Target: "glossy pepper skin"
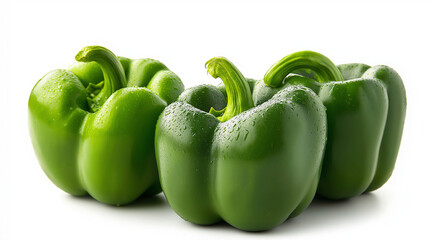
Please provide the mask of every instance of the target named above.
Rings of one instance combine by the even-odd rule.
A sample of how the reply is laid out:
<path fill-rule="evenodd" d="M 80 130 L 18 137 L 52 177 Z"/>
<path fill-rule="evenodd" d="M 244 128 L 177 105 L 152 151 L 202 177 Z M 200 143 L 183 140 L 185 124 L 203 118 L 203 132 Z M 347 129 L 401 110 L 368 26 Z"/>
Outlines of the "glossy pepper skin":
<path fill-rule="evenodd" d="M 160 62 L 150 59 L 133 60 L 126 58 L 118 58 L 107 49 L 99 46 L 90 46 L 82 49 L 76 56 L 77 63 L 73 65 L 67 70 L 53 70 L 40 79 L 33 89 L 28 102 L 30 134 L 35 152 L 42 168 L 53 183 L 66 192 L 73 195 L 84 195 L 88 193 L 100 202 L 117 205 L 130 203 L 144 193 L 149 195 L 161 192 L 158 177 L 154 149 L 154 137 L 156 122 L 159 115 L 170 102 L 174 101 L 184 88 L 180 79 Z"/>
<path fill-rule="evenodd" d="M 382 65 L 371 67 L 364 64 L 344 64 L 336 67 L 330 60 L 321 54 L 309 51 L 302 51 L 287 56 L 272 66 L 265 76 L 263 81 L 257 82 L 253 95 L 256 105 L 260 104 L 277 92 L 292 85 L 302 85 L 311 88 L 319 95 L 327 110 L 328 126 L 328 136 L 321 176 L 317 193 L 323 197 L 331 199 L 341 199 L 353 197 L 365 192 L 369 192 L 377 189 L 387 182 L 393 171 L 401 140 L 406 110 L 406 97 L 404 85 L 400 77 L 392 68 Z"/>
<path fill-rule="evenodd" d="M 228 96 L 226 104 L 221 91 L 216 87 L 205 85 L 186 90 L 180 97 L 179 101 L 167 106 L 158 120 L 155 137 L 155 146 L 161 185 L 168 202 L 176 213 L 184 219 L 193 223 L 205 225 L 212 224 L 223 220 L 235 227 L 243 230 L 252 231 L 268 230 L 282 223 L 289 217 L 293 217 L 304 211 L 313 198 L 318 184 L 322 159 L 326 136 L 326 114 L 323 106 L 316 94 L 309 89 L 301 86 L 284 89 L 260 106 L 254 107 L 249 85 L 235 66 L 224 58 L 214 58 L 205 64 L 209 73 L 215 78 L 219 77 L 224 81 L 226 92 Z M 218 111 L 209 106 L 226 107 Z"/>

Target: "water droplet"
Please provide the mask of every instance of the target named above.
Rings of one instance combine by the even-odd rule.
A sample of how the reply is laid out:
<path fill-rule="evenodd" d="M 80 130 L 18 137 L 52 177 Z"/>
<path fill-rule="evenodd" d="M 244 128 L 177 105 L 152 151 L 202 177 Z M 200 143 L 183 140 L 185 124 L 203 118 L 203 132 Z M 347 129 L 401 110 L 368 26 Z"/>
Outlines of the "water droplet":
<path fill-rule="evenodd" d="M 248 136 L 249 132 L 246 128 L 245 132 L 246 131 L 244 138 L 244 140 L 245 142 Z"/>

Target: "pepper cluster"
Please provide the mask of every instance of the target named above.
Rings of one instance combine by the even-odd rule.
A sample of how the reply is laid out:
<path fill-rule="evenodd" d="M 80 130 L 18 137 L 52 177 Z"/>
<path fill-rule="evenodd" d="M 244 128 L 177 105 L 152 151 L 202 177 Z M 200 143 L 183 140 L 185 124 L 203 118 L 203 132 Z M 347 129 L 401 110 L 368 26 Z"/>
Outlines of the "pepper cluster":
<path fill-rule="evenodd" d="M 203 85 L 185 89 L 181 79 L 160 62 L 152 59 L 133 60 L 116 56 L 108 49 L 98 46 L 83 48 L 76 56 L 77 62 L 65 70 L 54 70 L 43 77 L 32 90 L 29 101 L 30 134 L 35 152 L 44 172 L 59 188 L 73 195 L 89 194 L 100 202 L 117 205 L 130 203 L 142 195 L 154 195 L 162 190 L 174 211 L 185 220 L 198 224 L 209 225 L 223 220 L 237 228 L 249 231 L 268 230 L 299 214 L 307 208 L 316 195 L 328 199 L 345 199 L 378 189 L 387 181 L 393 172 L 401 140 L 406 110 L 406 95 L 402 79 L 392 68 L 380 65 L 372 67 L 365 64 L 345 64 L 336 66 L 324 55 L 310 51 L 297 52 L 284 57 L 269 69 L 262 80 L 246 79 L 234 64 L 222 57 L 215 57 L 205 64 L 210 75 L 223 81 L 221 86 Z"/>

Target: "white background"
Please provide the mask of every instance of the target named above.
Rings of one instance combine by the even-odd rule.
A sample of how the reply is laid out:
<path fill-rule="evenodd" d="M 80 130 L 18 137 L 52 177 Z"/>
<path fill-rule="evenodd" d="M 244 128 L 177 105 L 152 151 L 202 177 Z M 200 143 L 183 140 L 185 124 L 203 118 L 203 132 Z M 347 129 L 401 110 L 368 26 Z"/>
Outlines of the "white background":
<path fill-rule="evenodd" d="M 401 2 L 359 1 L 346 3 L 325 1 L 314 2 L 228 1 L 199 2 L 53 1 L 3 1 L 1 5 L 0 122 L 0 239 L 216 239 L 274 238 L 291 239 L 385 239 L 394 237 L 428 239 L 429 184 L 429 123 L 429 3 L 406 1 Z M 307 49 L 323 53 L 336 63 L 363 62 L 371 65 L 382 64 L 389 65 L 398 71 L 404 80 L 408 97 L 408 109 L 402 144 L 393 176 L 385 186 L 373 193 L 340 202 L 315 201 L 303 214 L 270 231 L 259 233 L 249 233 L 237 230 L 226 224 L 204 227 L 185 222 L 172 211 L 162 194 L 152 199 L 146 199 L 124 207 L 112 207 L 97 202 L 89 197 L 79 198 L 69 196 L 54 186 L 43 173 L 32 150 L 27 124 L 27 101 L 33 85 L 48 71 L 65 67 L 74 62 L 74 55 L 86 45 L 103 45 L 119 55 L 135 58 L 149 57 L 159 59 L 180 76 L 187 87 L 204 83 L 218 84 L 219 80 L 208 77 L 203 64 L 212 57 L 222 55 L 233 61 L 245 76 L 260 79 L 273 63 L 289 53 Z"/>

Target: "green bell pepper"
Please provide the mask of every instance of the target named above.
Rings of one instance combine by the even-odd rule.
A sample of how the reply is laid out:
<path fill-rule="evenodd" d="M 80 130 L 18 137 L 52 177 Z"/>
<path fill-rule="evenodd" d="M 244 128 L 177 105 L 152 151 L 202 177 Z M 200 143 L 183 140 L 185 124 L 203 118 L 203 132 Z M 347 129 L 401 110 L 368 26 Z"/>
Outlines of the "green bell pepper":
<path fill-rule="evenodd" d="M 387 182 L 393 171 L 399 149 L 404 124 L 406 108 L 406 97 L 404 85 L 399 75 L 392 69 L 386 66 L 377 66 L 371 67 L 364 64 L 347 64 L 336 66 L 326 57 L 318 53 L 307 51 L 303 51 L 288 55 L 272 66 L 265 75 L 264 80 L 257 83 L 253 95 L 256 105 L 261 104 L 279 91 L 292 85 L 302 85 L 313 89 L 320 97 L 327 110 L 328 126 L 328 138 L 319 186 L 317 192 L 320 196 L 331 199 L 339 199 L 348 198 L 377 189 Z"/>
<path fill-rule="evenodd" d="M 224 220 L 236 228 L 251 231 L 267 230 L 281 224 L 289 217 L 293 217 L 305 210 L 314 197 L 318 184 L 326 136 L 326 114 L 322 103 L 313 91 L 305 87 L 290 87 L 276 94 L 262 105 L 255 107 L 253 103 L 249 84 L 235 66 L 224 58 L 214 58 L 205 63 L 209 73 L 215 78 L 220 77 L 224 83 L 227 96 L 226 108 L 218 111 L 211 107 L 225 107 L 225 99 L 218 88 L 206 85 L 193 88 L 184 92 L 177 101 L 165 108 L 158 121 L 155 136 L 155 148 L 161 185 L 168 202 L 176 213 L 184 219 L 193 223 L 207 225 Z"/>
<path fill-rule="evenodd" d="M 97 200 L 104 203 L 119 205 L 130 203 L 144 193 L 150 195 L 161 192 L 158 177 L 154 149 L 154 137 L 156 122 L 159 115 L 168 104 L 175 100 L 184 88 L 180 79 L 163 64 L 155 60 L 149 59 L 133 60 L 126 58 L 118 58 L 107 49 L 99 46 L 90 46 L 82 49 L 76 56 L 76 60 L 80 62 L 71 66 L 68 70 L 53 70 L 40 79 L 33 89 L 28 102 L 30 134 L 35 152 L 42 168 L 53 183 L 66 192 L 76 196 L 88 193 Z"/>

